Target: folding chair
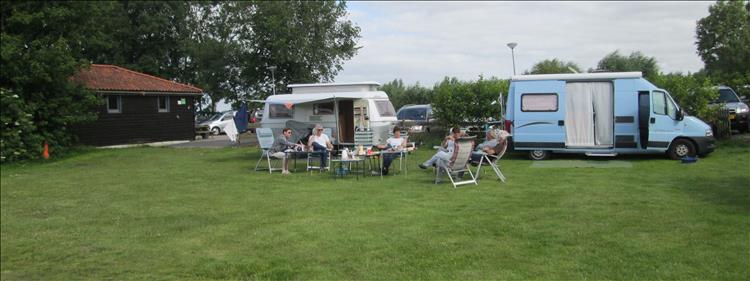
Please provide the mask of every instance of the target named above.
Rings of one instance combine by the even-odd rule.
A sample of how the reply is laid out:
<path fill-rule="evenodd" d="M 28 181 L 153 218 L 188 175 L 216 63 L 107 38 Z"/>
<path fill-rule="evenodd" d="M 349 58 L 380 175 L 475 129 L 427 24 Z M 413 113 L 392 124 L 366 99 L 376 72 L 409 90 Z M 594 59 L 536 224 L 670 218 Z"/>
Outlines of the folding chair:
<path fill-rule="evenodd" d="M 476 178 L 467 165 L 471 155 L 474 142 L 474 137 L 463 137 L 454 142 L 454 148 L 453 153 L 449 161 L 438 160 L 436 164 L 436 174 L 435 183 L 439 183 L 442 173 L 446 173 L 455 189 L 458 185 L 470 184 L 472 183 L 478 185 Z M 456 181 L 459 173 L 464 173 L 465 177 L 467 172 L 470 179 L 466 180 Z"/>
<path fill-rule="evenodd" d="M 483 165 L 489 165 L 495 173 L 498 179 L 505 183 L 506 178 L 505 177 L 500 170 L 497 164 L 497 162 L 505 153 L 507 149 L 507 142 L 505 139 L 501 139 L 501 140 L 498 144 L 494 149 L 496 153 L 494 154 L 483 154 L 478 165 L 476 175 L 477 180 L 480 176 L 481 169 Z"/>
<path fill-rule="evenodd" d="M 316 151 L 312 151 L 307 153 L 307 165 L 306 170 L 309 171 L 316 170 L 323 171 L 319 164 L 321 160 L 322 154 L 324 152 Z M 328 158 L 327 164 L 325 168 L 327 170 L 331 168 L 331 157 L 332 155 L 330 150 L 326 151 L 328 155 L 327 160 Z M 323 133 L 329 136 L 332 143 L 334 142 L 334 138 L 331 135 L 332 130 L 329 128 L 324 128 Z"/>
<path fill-rule="evenodd" d="M 256 134 L 258 139 L 259 145 L 262 151 L 261 157 L 256 164 L 255 171 L 266 170 L 262 168 L 259 169 L 260 164 L 265 158 L 268 166 L 269 173 L 275 170 L 283 170 L 282 168 L 275 168 L 272 164 L 271 158 L 273 158 L 278 165 L 280 167 L 280 163 L 279 159 L 273 156 L 270 151 L 272 147 L 274 141 L 274 137 L 271 128 L 256 128 Z"/>

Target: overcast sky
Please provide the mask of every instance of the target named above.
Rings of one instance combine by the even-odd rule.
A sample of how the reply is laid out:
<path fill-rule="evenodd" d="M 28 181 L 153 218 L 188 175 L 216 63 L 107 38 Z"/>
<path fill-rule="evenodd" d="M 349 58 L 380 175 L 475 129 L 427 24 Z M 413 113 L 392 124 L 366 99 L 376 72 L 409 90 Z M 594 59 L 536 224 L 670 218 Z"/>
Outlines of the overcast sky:
<path fill-rule="evenodd" d="M 346 63 L 334 82 L 372 81 L 385 83 L 401 77 L 407 85 L 419 82 L 423 85 L 430 86 L 448 76 L 466 80 L 474 80 L 481 74 L 506 78 L 513 73 L 510 49 L 505 45 L 510 42 L 519 43 L 515 50 L 516 71 L 519 75 L 538 61 L 555 58 L 575 62 L 585 70 L 594 66 L 606 54 L 619 49 L 623 55 L 637 50 L 656 58 L 663 72 L 695 72 L 704 66 L 695 49 L 695 22 L 708 14 L 708 6 L 714 2 L 348 2 L 349 18 L 362 29 L 358 45 L 362 47 L 354 58 Z"/>

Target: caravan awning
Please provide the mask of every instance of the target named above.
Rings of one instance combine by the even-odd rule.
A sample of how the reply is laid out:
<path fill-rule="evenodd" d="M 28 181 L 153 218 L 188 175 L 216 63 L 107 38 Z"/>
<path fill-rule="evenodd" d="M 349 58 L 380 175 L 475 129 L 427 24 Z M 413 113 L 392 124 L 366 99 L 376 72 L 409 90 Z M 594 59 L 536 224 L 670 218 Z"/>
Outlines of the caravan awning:
<path fill-rule="evenodd" d="M 386 94 L 381 92 L 368 93 L 358 92 L 344 92 L 342 93 L 324 93 L 302 94 L 286 94 L 269 96 L 265 101 L 266 103 L 275 104 L 301 104 L 315 102 L 320 102 L 338 100 L 344 100 L 351 99 L 349 100 L 368 98 L 373 98 L 377 99 L 379 98 L 386 99 L 388 98 Z"/>

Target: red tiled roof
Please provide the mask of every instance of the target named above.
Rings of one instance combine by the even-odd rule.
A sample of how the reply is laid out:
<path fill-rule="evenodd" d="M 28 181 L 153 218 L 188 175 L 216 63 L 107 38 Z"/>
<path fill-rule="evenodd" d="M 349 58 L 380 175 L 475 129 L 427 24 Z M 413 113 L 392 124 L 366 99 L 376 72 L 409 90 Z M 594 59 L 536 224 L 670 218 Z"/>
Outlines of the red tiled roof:
<path fill-rule="evenodd" d="M 75 75 L 72 79 L 85 85 L 86 88 L 93 90 L 121 91 L 130 92 L 154 92 L 177 93 L 189 93 L 202 94 L 202 90 L 196 87 L 171 81 L 143 73 L 133 71 L 120 67 L 112 65 L 92 64 L 89 69 L 83 69 L 79 74 Z"/>

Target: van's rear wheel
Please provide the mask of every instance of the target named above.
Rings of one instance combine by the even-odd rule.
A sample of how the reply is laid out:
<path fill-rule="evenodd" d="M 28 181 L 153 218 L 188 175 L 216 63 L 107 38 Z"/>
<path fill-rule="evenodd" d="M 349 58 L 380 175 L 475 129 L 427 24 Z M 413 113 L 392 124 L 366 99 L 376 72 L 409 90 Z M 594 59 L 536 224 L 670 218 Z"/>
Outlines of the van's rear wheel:
<path fill-rule="evenodd" d="M 529 156 L 531 160 L 543 160 L 549 158 L 550 151 L 540 150 L 533 150 L 529 152 Z"/>
<path fill-rule="evenodd" d="M 678 160 L 686 156 L 696 156 L 696 151 L 695 147 L 691 141 L 684 139 L 676 139 L 672 144 L 669 149 L 667 153 L 670 158 L 674 160 Z"/>

